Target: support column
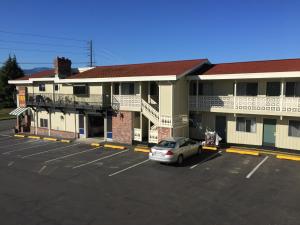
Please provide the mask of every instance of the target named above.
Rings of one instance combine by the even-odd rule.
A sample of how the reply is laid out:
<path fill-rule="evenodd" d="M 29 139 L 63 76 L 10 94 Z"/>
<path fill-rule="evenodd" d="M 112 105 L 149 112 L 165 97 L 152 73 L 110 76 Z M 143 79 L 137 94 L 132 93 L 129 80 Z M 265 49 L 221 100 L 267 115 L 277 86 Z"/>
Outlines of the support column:
<path fill-rule="evenodd" d="M 236 110 L 236 101 L 237 87 L 237 82 L 235 79 L 234 84 L 234 110 Z"/>
<path fill-rule="evenodd" d="M 52 125 L 51 120 L 51 110 L 49 110 L 48 115 L 48 122 L 49 120 L 48 129 L 48 136 L 51 136 L 51 123 Z"/>
<path fill-rule="evenodd" d="M 286 84 L 285 80 L 281 80 L 281 86 L 280 101 L 280 112 L 282 112 L 283 104 L 285 95 L 284 91 Z M 282 119 L 282 114 L 280 117 L 281 121 Z"/>
<path fill-rule="evenodd" d="M 106 142 L 107 136 L 107 111 L 105 111 L 104 122 L 104 139 Z"/>
<path fill-rule="evenodd" d="M 36 116 L 35 125 L 35 133 L 37 136 L 38 132 L 38 108 L 36 108 L 36 113 L 35 111 Z"/>

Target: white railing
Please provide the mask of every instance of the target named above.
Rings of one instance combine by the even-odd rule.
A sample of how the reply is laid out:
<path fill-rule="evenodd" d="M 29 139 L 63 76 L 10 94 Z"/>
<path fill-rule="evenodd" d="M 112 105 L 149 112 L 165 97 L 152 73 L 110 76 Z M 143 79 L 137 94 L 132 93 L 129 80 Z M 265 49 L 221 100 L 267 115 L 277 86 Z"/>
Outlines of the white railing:
<path fill-rule="evenodd" d="M 159 119 L 159 112 L 157 111 L 149 104 L 144 100 L 142 98 L 141 104 L 142 102 L 142 113 L 152 122 L 156 125 L 157 123 L 158 125 Z"/>
<path fill-rule="evenodd" d="M 148 139 L 149 143 L 158 143 L 158 130 L 157 129 L 155 130 L 149 130 L 149 138 Z"/>
<path fill-rule="evenodd" d="M 120 109 L 125 108 L 128 110 L 132 109 L 133 110 L 139 109 L 141 106 L 141 97 L 137 95 L 113 95 L 113 105 L 114 105 Z"/>
<path fill-rule="evenodd" d="M 289 113 L 300 113 L 300 98 L 294 97 L 285 97 L 275 96 L 277 97 L 269 96 L 189 96 L 189 104 L 190 110 L 209 111 L 219 110 L 220 111 L 232 111 L 237 113 L 242 112 L 268 113 L 280 114 Z"/>
<path fill-rule="evenodd" d="M 165 115 L 161 115 L 160 118 L 160 126 L 163 127 L 172 127 L 173 123 L 173 120 L 171 116 Z"/>
<path fill-rule="evenodd" d="M 142 141 L 142 130 L 139 128 L 134 128 L 134 132 L 133 130 L 134 136 L 134 140 L 137 141 Z"/>

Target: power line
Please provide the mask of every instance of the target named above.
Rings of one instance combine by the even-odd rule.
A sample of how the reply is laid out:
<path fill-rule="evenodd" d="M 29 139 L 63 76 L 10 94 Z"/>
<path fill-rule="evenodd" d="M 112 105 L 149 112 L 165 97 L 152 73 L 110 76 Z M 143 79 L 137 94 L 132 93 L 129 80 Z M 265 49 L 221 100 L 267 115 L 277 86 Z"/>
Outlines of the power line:
<path fill-rule="evenodd" d="M 14 32 L 2 30 L 0 30 L 0 33 L 2 33 L 14 35 L 20 35 L 33 36 L 42 38 L 53 39 L 68 40 L 82 42 L 87 42 L 87 40 L 78 39 L 63 37 L 53 36 L 43 35 L 31 33 Z"/>
<path fill-rule="evenodd" d="M 83 56 L 83 53 L 76 52 L 62 51 L 47 50 L 33 49 L 24 49 L 14 48 L 0 47 L 0 49 L 7 50 L 16 51 L 20 51 L 35 52 L 41 52 L 50 53 L 48 52 L 57 53 L 72 54 L 82 54 Z"/>
<path fill-rule="evenodd" d="M 80 46 L 70 45 L 54 44 L 43 43 L 37 42 L 32 42 L 16 41 L 0 40 L 0 42 L 7 43 L 25 44 L 32 45 L 40 45 L 45 46 L 60 47 L 67 47 L 82 48 L 86 49 L 87 47 Z"/>

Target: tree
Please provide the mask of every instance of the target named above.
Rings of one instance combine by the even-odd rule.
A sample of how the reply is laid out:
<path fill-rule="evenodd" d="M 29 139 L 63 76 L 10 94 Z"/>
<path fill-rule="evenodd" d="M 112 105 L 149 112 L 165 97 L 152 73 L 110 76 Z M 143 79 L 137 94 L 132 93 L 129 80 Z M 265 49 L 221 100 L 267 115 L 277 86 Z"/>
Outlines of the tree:
<path fill-rule="evenodd" d="M 8 80 L 13 80 L 24 76 L 24 72 L 23 71 L 20 67 L 17 62 L 16 56 L 11 57 L 10 54 L 8 58 L 0 70 L 0 97 L 5 104 L 5 105 L 12 106 L 14 103 L 13 99 L 14 95 L 15 88 L 14 85 L 12 85 L 8 84 Z"/>

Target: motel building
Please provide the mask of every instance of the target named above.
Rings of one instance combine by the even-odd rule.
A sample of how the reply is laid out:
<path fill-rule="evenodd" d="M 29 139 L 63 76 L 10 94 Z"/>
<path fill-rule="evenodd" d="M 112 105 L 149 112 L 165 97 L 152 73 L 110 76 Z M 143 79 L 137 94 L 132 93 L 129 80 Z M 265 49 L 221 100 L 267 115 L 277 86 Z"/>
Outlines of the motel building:
<path fill-rule="evenodd" d="M 17 116 L 16 132 L 29 133 L 39 135 L 75 139 L 98 138 L 105 141 L 111 141 L 129 144 L 135 142 L 156 143 L 165 138 L 172 136 L 183 136 L 195 139 L 202 140 L 206 131 L 217 131 L 227 145 L 241 145 L 257 147 L 261 146 L 282 149 L 289 149 L 300 150 L 300 59 L 277 60 L 212 64 L 208 59 L 189 60 L 110 66 L 101 66 L 86 68 L 71 69 L 71 60 L 57 57 L 54 61 L 54 69 L 41 72 L 8 82 L 17 86 L 17 108 L 11 113 Z"/>

